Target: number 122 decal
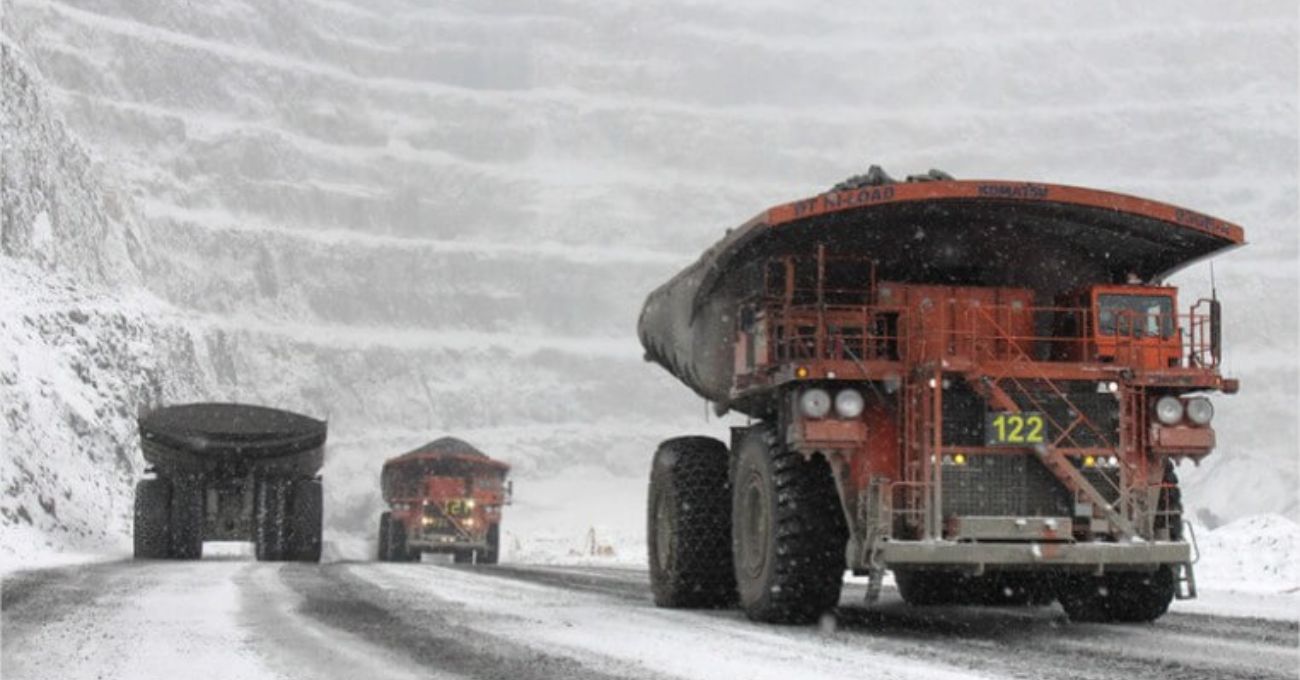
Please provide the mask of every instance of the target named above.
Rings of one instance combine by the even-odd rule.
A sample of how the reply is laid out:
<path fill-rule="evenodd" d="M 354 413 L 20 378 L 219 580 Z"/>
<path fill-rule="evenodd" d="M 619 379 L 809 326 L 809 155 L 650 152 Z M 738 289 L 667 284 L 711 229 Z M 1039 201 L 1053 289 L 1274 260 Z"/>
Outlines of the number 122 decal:
<path fill-rule="evenodd" d="M 1034 412 L 1009 413 L 1004 412 L 988 413 L 985 430 L 985 442 L 987 446 L 1013 446 L 1038 444 L 1045 442 L 1046 422 L 1042 413 Z"/>

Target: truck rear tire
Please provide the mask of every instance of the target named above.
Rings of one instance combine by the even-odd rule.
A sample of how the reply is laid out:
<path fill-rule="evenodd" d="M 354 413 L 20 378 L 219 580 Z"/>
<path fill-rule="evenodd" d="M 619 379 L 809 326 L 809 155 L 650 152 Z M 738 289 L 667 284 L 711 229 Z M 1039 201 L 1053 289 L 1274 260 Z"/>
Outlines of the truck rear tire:
<path fill-rule="evenodd" d="M 257 561 L 281 561 L 285 560 L 286 544 L 286 497 L 287 485 L 284 480 L 274 479 L 258 479 L 255 484 L 255 502 L 254 533 L 255 553 Z"/>
<path fill-rule="evenodd" d="M 681 437 L 661 442 L 654 455 L 648 493 L 647 538 L 651 585 L 656 606 L 675 608 L 719 608 L 733 606 L 737 597 L 731 547 L 731 501 L 727 447 L 720 441 L 705 437 Z"/>
<path fill-rule="evenodd" d="M 169 529 L 171 488 L 166 479 L 144 479 L 137 482 L 134 503 L 133 550 L 135 559 L 163 559 L 168 556 L 170 548 L 170 533 Z"/>
<path fill-rule="evenodd" d="M 168 480 L 171 488 L 170 499 L 170 548 L 168 557 L 175 559 L 190 560 L 200 559 L 202 555 L 204 520 L 204 485 L 199 478 L 180 477 Z"/>
<path fill-rule="evenodd" d="M 1123 572 L 1110 575 L 1110 616 L 1114 621 L 1126 623 L 1150 622 L 1162 616 L 1167 610 L 1174 597 L 1176 588 L 1171 567 L 1162 565 L 1153 572 Z"/>
<path fill-rule="evenodd" d="M 1162 565 L 1152 572 L 1111 572 L 1101 577 L 1079 576 L 1068 578 L 1057 596 L 1070 619 L 1075 622 L 1112 622 L 1133 623 L 1154 621 L 1165 613 L 1173 599 L 1176 587 L 1171 566 Z"/>
<path fill-rule="evenodd" d="M 846 567 L 845 554 L 848 532 L 830 464 L 820 455 L 806 460 L 801 454 L 785 449 L 780 440 L 770 429 L 755 429 L 742 440 L 737 456 L 733 490 L 733 549 L 736 579 L 741 605 L 750 619 L 771 623 L 796 624 L 811 623 L 838 604 Z"/>
<path fill-rule="evenodd" d="M 285 558 L 291 561 L 308 562 L 320 562 L 322 547 L 322 530 L 323 492 L 321 479 L 304 479 L 293 482 L 289 490 L 285 541 L 287 548 Z"/>

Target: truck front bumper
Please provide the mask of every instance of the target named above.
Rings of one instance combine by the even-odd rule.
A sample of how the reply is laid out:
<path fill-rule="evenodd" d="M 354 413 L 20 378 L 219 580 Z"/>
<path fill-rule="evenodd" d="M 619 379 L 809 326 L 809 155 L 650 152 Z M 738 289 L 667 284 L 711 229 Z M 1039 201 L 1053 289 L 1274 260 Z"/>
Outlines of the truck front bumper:
<path fill-rule="evenodd" d="M 1015 542 L 890 541 L 882 543 L 878 554 L 879 560 L 889 567 L 934 567 L 1020 569 L 1038 569 L 1091 570 L 1096 571 L 1151 568 L 1158 565 L 1188 563 L 1192 560 L 1191 544 L 1179 541 L 1162 541 L 1123 543 Z"/>

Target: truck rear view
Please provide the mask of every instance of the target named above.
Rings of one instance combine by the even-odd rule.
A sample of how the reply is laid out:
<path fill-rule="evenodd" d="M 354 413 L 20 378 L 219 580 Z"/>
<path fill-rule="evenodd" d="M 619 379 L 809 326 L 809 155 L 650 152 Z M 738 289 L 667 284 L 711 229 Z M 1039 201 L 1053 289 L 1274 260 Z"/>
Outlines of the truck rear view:
<path fill-rule="evenodd" d="M 493 459 L 459 439 L 444 437 L 385 462 L 381 475 L 382 494 L 389 509 L 380 516 L 377 556 L 383 561 L 417 561 L 423 552 L 451 554 L 457 563 L 496 564 L 500 553 L 500 527 L 503 506 L 509 503 L 510 486 L 506 481 L 509 465 Z"/>
<path fill-rule="evenodd" d="M 738 228 L 648 298 L 638 328 L 647 354 L 723 412 L 736 409 L 757 422 L 734 430 L 729 444 L 698 436 L 667 440 L 656 451 L 650 486 L 648 532 L 652 586 L 661 607 L 741 606 L 755 620 L 806 623 L 837 604 L 845 568 L 870 576 L 874 597 L 885 569 L 892 569 L 903 598 L 913 604 L 1060 602 L 1073 621 L 1149 621 L 1162 615 L 1174 597 L 1194 597 L 1193 550 L 1183 523 L 1174 463 L 1208 456 L 1214 446 L 1212 392 L 1236 392 L 1237 383 L 1219 374 L 1221 310 L 1216 299 L 1184 303 L 1162 279 L 1190 263 L 1243 243 L 1241 228 L 1211 217 L 1144 199 L 1087 189 L 1032 183 L 952 180 L 939 172 L 898 183 L 876 171 L 822 195 L 773 208 Z"/>

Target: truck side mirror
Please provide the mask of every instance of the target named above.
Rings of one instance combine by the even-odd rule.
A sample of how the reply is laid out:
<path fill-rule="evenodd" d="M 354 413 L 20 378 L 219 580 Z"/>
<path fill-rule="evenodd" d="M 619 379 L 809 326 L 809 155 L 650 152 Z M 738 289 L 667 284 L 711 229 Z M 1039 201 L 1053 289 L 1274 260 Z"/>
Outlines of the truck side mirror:
<path fill-rule="evenodd" d="M 1216 299 L 1210 299 L 1210 337 L 1211 351 L 1214 363 L 1217 367 L 1221 353 L 1221 303 Z"/>

